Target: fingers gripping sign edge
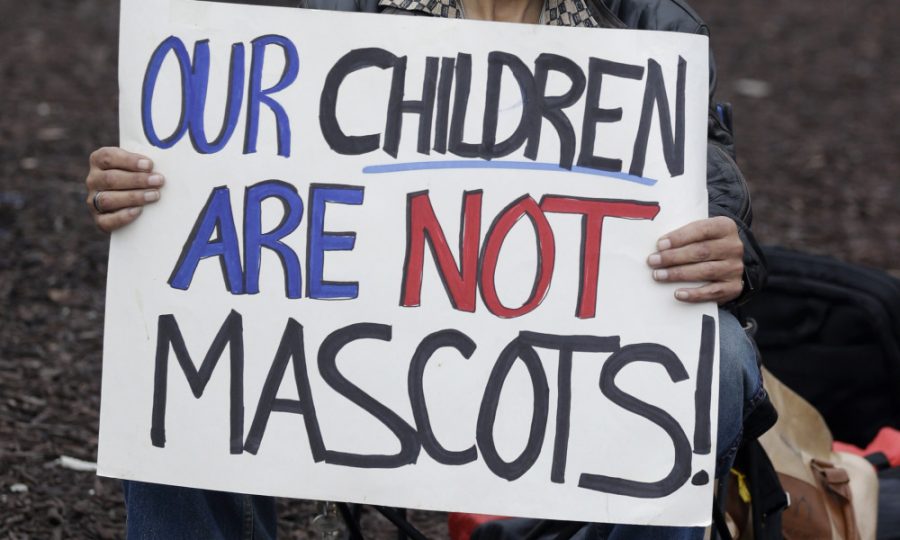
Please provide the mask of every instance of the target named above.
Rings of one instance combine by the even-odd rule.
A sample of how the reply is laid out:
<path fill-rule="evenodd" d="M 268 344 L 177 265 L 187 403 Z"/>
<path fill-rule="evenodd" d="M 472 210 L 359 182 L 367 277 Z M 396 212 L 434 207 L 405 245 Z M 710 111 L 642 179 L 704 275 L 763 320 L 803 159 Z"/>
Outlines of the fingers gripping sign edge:
<path fill-rule="evenodd" d="M 121 148 L 115 147 L 103 147 L 94 151 L 90 156 L 90 164 L 92 169 L 107 170 L 117 169 L 134 172 L 151 172 L 153 164 L 150 159 L 142 155 L 129 152 Z"/>
<path fill-rule="evenodd" d="M 726 238 L 738 232 L 737 224 L 730 218 L 723 216 L 718 216 L 699 220 L 689 223 L 661 237 L 657 243 L 657 250 L 662 251 L 705 241 Z"/>
<path fill-rule="evenodd" d="M 160 194 L 159 189 L 166 181 L 162 175 L 152 172 L 153 162 L 147 157 L 116 147 L 104 147 L 94 151 L 89 158 L 90 169 L 85 182 L 88 192 L 86 202 L 98 229 L 107 233 L 133 222 L 142 212 L 142 205 L 159 201 Z"/>
<path fill-rule="evenodd" d="M 675 298 L 680 301 L 691 303 L 714 301 L 721 305 L 739 296 L 743 290 L 743 242 L 740 237 L 737 224 L 731 218 L 720 216 L 690 223 L 660 238 L 656 245 L 659 251 L 648 256 L 647 263 L 653 269 L 652 278 L 659 282 L 704 282 L 690 288 L 680 288 L 675 291 Z"/>
<path fill-rule="evenodd" d="M 677 289 L 674 294 L 675 298 L 680 301 L 691 303 L 714 302 L 720 305 L 738 297 L 741 293 L 743 288 L 743 279 L 724 281 L 709 283 L 698 287 Z"/>
<path fill-rule="evenodd" d="M 134 221 L 142 212 L 142 207 L 133 207 L 96 215 L 94 221 L 98 228 L 103 232 L 110 233 Z"/>

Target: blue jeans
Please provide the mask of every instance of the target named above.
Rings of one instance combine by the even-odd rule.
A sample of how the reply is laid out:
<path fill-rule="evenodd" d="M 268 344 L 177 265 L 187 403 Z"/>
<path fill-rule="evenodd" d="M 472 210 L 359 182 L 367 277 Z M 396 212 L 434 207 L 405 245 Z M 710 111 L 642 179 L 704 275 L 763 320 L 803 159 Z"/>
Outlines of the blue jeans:
<path fill-rule="evenodd" d="M 245 539 L 262 540 L 276 538 L 276 517 L 274 498 L 127 481 L 123 482 L 127 514 L 127 539 L 142 539 L 190 540 L 198 538 L 230 540 Z M 728 471 L 741 441 L 743 421 L 765 395 L 759 370 L 756 363 L 756 351 L 736 319 L 730 313 L 720 310 L 720 380 L 716 477 Z M 611 540 L 686 540 L 703 539 L 703 528 L 694 528 L 593 524 L 583 528 L 574 538 L 578 540 L 606 539 Z"/>
<path fill-rule="evenodd" d="M 274 498 L 212 491 L 132 481 L 122 481 L 127 513 L 126 534 L 127 539 L 167 540 L 222 539 L 260 540 L 274 539 L 276 535 L 276 515 Z"/>

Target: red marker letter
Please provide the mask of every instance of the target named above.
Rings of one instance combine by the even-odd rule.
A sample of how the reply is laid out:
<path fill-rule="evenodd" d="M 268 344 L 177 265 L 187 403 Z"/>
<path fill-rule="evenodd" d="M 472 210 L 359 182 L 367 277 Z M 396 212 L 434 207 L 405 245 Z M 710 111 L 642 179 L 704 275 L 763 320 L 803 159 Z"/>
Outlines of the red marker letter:
<path fill-rule="evenodd" d="M 408 194 L 407 223 L 407 251 L 404 270 L 401 305 L 407 307 L 420 305 L 424 258 L 425 242 L 428 241 L 444 287 L 454 308 L 461 311 L 474 312 L 477 281 L 477 269 L 481 220 L 482 191 L 465 192 L 463 200 L 463 214 L 460 235 L 460 265 L 458 266 L 449 248 L 443 231 L 436 217 L 427 191 Z"/>
<path fill-rule="evenodd" d="M 607 217 L 631 219 L 654 219 L 660 210 L 659 205 L 655 203 L 632 201 L 595 199 L 555 196 L 545 196 L 541 203 L 541 209 L 546 212 L 582 214 L 582 258 L 577 317 L 585 319 L 595 317 L 596 307 L 603 220 Z"/>
<path fill-rule="evenodd" d="M 524 196 L 511 204 L 497 217 L 487 234 L 482 258 L 481 291 L 484 303 L 493 314 L 505 318 L 513 318 L 529 313 L 541 304 L 550 286 L 555 260 L 555 242 L 551 227 L 543 212 L 534 199 L 529 196 Z M 534 227 L 538 249 L 538 262 L 534 285 L 531 295 L 522 307 L 513 309 L 503 306 L 497 294 L 495 284 L 495 272 L 501 247 L 508 233 L 519 219 L 527 215 Z"/>

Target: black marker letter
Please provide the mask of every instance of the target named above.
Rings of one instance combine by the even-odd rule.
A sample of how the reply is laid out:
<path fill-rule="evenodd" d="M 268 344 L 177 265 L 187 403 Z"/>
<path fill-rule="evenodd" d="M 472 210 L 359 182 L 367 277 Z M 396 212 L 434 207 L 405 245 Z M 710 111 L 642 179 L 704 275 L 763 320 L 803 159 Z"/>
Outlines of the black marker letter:
<path fill-rule="evenodd" d="M 428 361 L 438 349 L 446 347 L 453 347 L 462 354 L 464 358 L 469 359 L 476 349 L 476 345 L 467 335 L 455 330 L 443 330 L 431 334 L 424 339 L 417 348 L 411 360 L 408 377 L 408 391 L 413 412 L 422 445 L 426 451 L 435 461 L 447 465 L 460 465 L 477 460 L 477 450 L 474 446 L 462 451 L 451 451 L 442 446 L 436 439 L 430 421 L 425 398 L 423 384 L 424 372 Z"/>
<path fill-rule="evenodd" d="M 380 134 L 374 134 L 362 136 L 346 135 L 340 126 L 336 117 L 338 91 L 345 78 L 353 72 L 370 67 L 377 67 L 381 69 L 393 68 L 400 63 L 401 59 L 386 50 L 378 48 L 364 48 L 350 51 L 339 60 L 332 68 L 326 77 L 320 100 L 320 126 L 325 140 L 336 153 L 347 155 L 357 155 L 373 151 L 379 148 Z"/>
<path fill-rule="evenodd" d="M 325 456 L 325 449 L 323 443 L 308 379 L 303 336 L 303 327 L 293 319 L 289 319 L 262 390 L 258 406 L 244 447 L 247 452 L 256 455 L 260 446 L 270 416 L 273 411 L 303 415 L 312 455 L 314 462 L 321 462 Z M 293 400 L 276 398 L 281 385 L 289 360 L 292 360 L 294 379 L 299 399 Z"/>
<path fill-rule="evenodd" d="M 685 121 L 685 105 L 686 61 L 679 56 L 676 99 L 675 130 L 673 134 L 667 94 L 660 65 L 652 59 L 648 61 L 648 73 L 641 117 L 634 147 L 632 164 L 629 173 L 635 176 L 642 176 L 646 157 L 649 133 L 652 120 L 654 102 L 659 110 L 659 124 L 664 156 L 670 175 L 674 177 L 684 173 Z"/>
<path fill-rule="evenodd" d="M 578 165 L 598 170 L 617 172 L 622 171 L 622 160 L 595 156 L 594 151 L 597 123 L 614 123 L 620 121 L 623 113 L 622 108 L 606 109 L 597 106 L 599 102 L 603 75 L 608 75 L 623 78 L 638 80 L 642 79 L 644 69 L 640 66 L 618 63 L 595 58 L 591 58 L 589 62 L 589 71 L 582 128 L 582 137 Z"/>
<path fill-rule="evenodd" d="M 547 380 L 539 357 L 532 347 L 516 338 L 501 352 L 488 380 L 477 420 L 477 443 L 486 464 L 495 475 L 510 481 L 517 479 L 531 468 L 539 456 L 545 435 L 549 406 L 549 389 Z M 534 391 L 534 408 L 528 441 L 521 454 L 511 462 L 505 462 L 497 451 L 494 439 L 494 426 L 502 388 L 510 371 L 516 360 L 521 358 L 528 370 Z"/>
<path fill-rule="evenodd" d="M 174 315 L 161 315 L 158 319 L 157 348 L 155 362 L 154 391 L 152 409 L 151 442 L 156 447 L 165 448 L 165 421 L 167 397 L 169 349 L 173 349 L 177 360 L 196 399 L 201 397 L 226 346 L 230 349 L 230 454 L 241 454 L 243 447 L 243 372 L 244 356 L 241 314 L 231 310 L 209 348 L 198 370 L 193 363 Z"/>
<path fill-rule="evenodd" d="M 517 149 L 528 139 L 532 139 L 539 130 L 540 123 L 534 78 L 526 65 L 517 57 L 508 53 L 493 51 L 488 56 L 488 72 L 486 89 L 485 110 L 483 121 L 481 157 L 488 160 L 509 155 Z M 496 141 L 500 103 L 500 95 L 503 66 L 510 70 L 518 84 L 522 99 L 522 114 L 515 130 L 506 140 L 498 143 Z"/>
<path fill-rule="evenodd" d="M 397 414 L 355 385 L 340 373 L 336 365 L 337 355 L 344 346 L 356 340 L 364 339 L 391 340 L 392 332 L 391 326 L 371 323 L 360 323 L 334 331 L 323 342 L 318 353 L 318 366 L 320 374 L 329 386 L 352 402 L 371 414 L 385 425 L 400 441 L 401 449 L 396 455 L 356 454 L 326 450 L 325 457 L 326 463 L 362 468 L 396 468 L 416 462 L 420 449 L 416 431 Z"/>
<path fill-rule="evenodd" d="M 542 53 L 535 62 L 535 82 L 536 90 L 541 97 L 540 106 L 540 115 L 550 121 L 556 130 L 560 140 L 560 167 L 567 169 L 572 169 L 576 144 L 576 138 L 574 130 L 569 119 L 561 110 L 571 106 L 576 103 L 584 91 L 586 83 L 585 75 L 577 64 L 569 59 L 558 55 Z M 546 96 L 546 90 L 548 75 L 551 70 L 562 74 L 569 78 L 571 85 L 568 91 L 560 96 Z M 525 156 L 533 160 L 537 159 L 537 154 L 539 148 L 542 122 L 538 121 L 535 126 L 535 135 L 529 138 L 525 151 Z"/>
<path fill-rule="evenodd" d="M 618 336 L 608 337 L 586 336 L 563 336 L 537 333 L 533 332 L 520 332 L 520 341 L 534 347 L 552 349 L 559 351 L 558 385 L 558 399 L 556 423 L 556 431 L 551 476 L 551 481 L 555 483 L 564 483 L 570 427 L 571 395 L 571 379 L 573 352 L 614 352 L 620 349 L 620 340 Z"/>
<path fill-rule="evenodd" d="M 657 344 L 628 345 L 611 356 L 605 363 L 600 376 L 600 388 L 602 393 L 614 403 L 626 410 L 647 419 L 663 429 L 671 439 L 674 447 L 674 460 L 672 468 L 667 476 L 657 482 L 646 482 L 586 473 L 582 474 L 579 481 L 579 487 L 614 494 L 640 498 L 662 498 L 676 491 L 688 480 L 691 470 L 691 446 L 684 431 L 674 418 L 663 410 L 640 400 L 619 389 L 615 383 L 615 378 L 622 369 L 635 362 L 649 362 L 661 364 L 666 370 L 671 380 L 676 383 L 688 379 L 688 374 L 680 360 L 670 349 Z"/>
<path fill-rule="evenodd" d="M 455 89 L 449 137 L 449 152 L 460 157 L 471 158 L 479 157 L 479 145 L 463 142 L 465 127 L 466 114 L 471 86 L 471 72 L 472 68 L 471 55 L 460 53 L 457 58 L 455 73 Z"/>
<path fill-rule="evenodd" d="M 437 83 L 438 59 L 434 57 L 427 57 L 421 100 L 404 100 L 404 94 L 406 67 L 406 57 L 401 57 L 393 70 L 392 81 L 387 111 L 387 118 L 383 150 L 393 157 L 397 157 L 404 113 L 415 114 L 419 115 L 419 125 L 417 143 L 417 152 L 428 155 Z"/>

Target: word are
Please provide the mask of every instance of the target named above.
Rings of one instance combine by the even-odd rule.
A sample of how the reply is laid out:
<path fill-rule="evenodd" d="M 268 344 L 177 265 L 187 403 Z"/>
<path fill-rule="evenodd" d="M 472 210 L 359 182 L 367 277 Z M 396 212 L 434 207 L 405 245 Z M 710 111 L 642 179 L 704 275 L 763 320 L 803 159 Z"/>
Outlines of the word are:
<path fill-rule="evenodd" d="M 293 185 L 279 180 L 267 180 L 248 187 L 245 193 L 243 224 L 243 265 L 231 202 L 231 191 L 225 186 L 215 187 L 196 221 L 168 282 L 171 287 L 184 290 L 189 288 L 200 260 L 212 257 L 218 258 L 227 288 L 232 294 L 258 294 L 262 249 L 270 249 L 278 256 L 284 272 L 286 297 L 293 299 L 302 297 L 302 274 L 299 259 L 295 251 L 282 241 L 300 225 L 304 211 L 303 200 Z M 318 299 L 344 299 L 358 297 L 358 282 L 332 282 L 323 280 L 325 251 L 348 251 L 354 249 L 356 236 L 354 232 L 334 233 L 324 231 L 326 203 L 361 205 L 365 196 L 363 187 L 312 184 L 309 190 L 310 216 L 308 229 L 306 271 L 308 297 Z M 278 226 L 267 232 L 262 231 L 263 218 L 262 213 L 263 202 L 271 197 L 282 203 L 283 215 Z"/>

